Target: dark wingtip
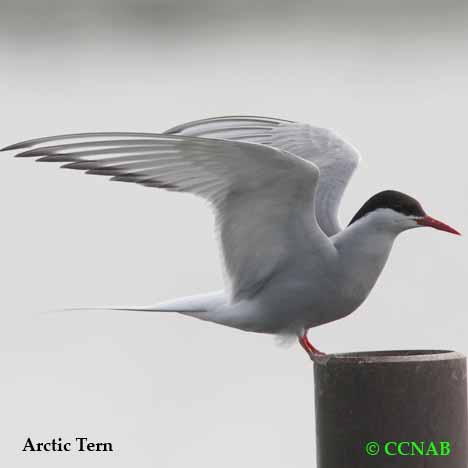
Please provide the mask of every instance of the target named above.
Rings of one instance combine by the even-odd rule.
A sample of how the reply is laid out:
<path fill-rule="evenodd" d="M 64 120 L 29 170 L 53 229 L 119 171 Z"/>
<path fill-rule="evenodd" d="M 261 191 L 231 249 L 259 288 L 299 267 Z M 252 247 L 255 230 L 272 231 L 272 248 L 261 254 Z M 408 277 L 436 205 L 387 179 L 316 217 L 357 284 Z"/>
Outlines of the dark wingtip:
<path fill-rule="evenodd" d="M 34 157 L 42 156 L 46 153 L 40 148 L 35 148 L 37 149 L 31 149 L 24 151 L 20 152 L 13 157 L 23 158 Z M 13 149 L 20 149 L 20 147 L 16 148 Z"/>
<path fill-rule="evenodd" d="M 61 167 L 63 168 L 77 170 L 86 170 L 91 169 L 95 166 L 95 162 L 91 161 L 75 161 L 70 163 L 62 165 Z"/>
<path fill-rule="evenodd" d="M 18 143 L 14 144 L 1 148 L 0 151 L 10 151 L 20 149 L 22 148 L 21 143 Z"/>
<path fill-rule="evenodd" d="M 86 170 L 86 174 L 101 175 L 110 176 L 117 175 L 121 175 L 122 173 L 121 171 L 116 168 L 108 167 L 97 167 L 90 169 Z"/>
<path fill-rule="evenodd" d="M 42 162 L 71 162 L 75 161 L 75 160 L 72 155 L 68 155 L 58 154 L 56 155 L 49 155 L 40 157 L 35 161 Z"/>

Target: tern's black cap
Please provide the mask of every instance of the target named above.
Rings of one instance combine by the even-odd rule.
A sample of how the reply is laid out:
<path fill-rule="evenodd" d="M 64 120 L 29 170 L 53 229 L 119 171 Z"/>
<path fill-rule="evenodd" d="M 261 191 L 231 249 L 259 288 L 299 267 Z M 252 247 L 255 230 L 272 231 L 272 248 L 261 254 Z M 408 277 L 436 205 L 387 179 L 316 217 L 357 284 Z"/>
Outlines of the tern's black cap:
<path fill-rule="evenodd" d="M 408 216 L 414 216 L 421 217 L 426 216 L 426 214 L 419 202 L 410 196 L 398 191 L 391 190 L 387 190 L 378 193 L 371 197 L 359 210 L 354 216 L 350 222 L 349 225 L 373 211 L 385 208 L 390 209 Z"/>

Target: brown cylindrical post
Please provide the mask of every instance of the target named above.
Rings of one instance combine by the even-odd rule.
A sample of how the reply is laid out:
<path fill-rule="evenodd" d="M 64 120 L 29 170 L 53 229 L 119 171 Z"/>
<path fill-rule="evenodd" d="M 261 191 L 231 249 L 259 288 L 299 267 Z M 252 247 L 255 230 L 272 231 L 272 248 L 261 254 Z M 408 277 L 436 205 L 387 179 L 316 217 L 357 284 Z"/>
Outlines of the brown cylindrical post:
<path fill-rule="evenodd" d="M 411 350 L 369 352 L 332 355 L 326 363 L 314 364 L 317 443 L 317 468 L 384 468 L 388 467 L 433 468 L 468 468 L 467 396 L 466 357 L 459 353 L 449 351 Z"/>

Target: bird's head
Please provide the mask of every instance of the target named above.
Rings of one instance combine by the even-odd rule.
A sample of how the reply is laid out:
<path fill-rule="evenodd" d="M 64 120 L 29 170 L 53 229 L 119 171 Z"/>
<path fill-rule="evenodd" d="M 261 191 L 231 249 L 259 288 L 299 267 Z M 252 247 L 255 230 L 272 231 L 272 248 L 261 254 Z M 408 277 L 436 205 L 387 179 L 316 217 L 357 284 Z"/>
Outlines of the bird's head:
<path fill-rule="evenodd" d="M 408 229 L 419 227 L 431 227 L 443 231 L 459 235 L 461 234 L 450 226 L 427 215 L 419 202 L 413 198 L 403 193 L 392 190 L 387 190 L 378 193 L 370 198 L 360 209 L 348 224 L 351 225 L 357 221 L 365 219 L 371 221 L 374 226 L 397 234 Z"/>

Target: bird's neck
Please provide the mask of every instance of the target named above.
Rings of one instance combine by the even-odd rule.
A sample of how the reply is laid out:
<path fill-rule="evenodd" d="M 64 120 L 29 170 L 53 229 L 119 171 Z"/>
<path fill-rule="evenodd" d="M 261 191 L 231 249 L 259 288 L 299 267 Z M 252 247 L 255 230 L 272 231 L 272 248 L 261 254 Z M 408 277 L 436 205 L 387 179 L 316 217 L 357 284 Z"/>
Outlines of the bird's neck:
<path fill-rule="evenodd" d="M 354 223 L 333 237 L 332 240 L 338 252 L 340 270 L 343 276 L 343 283 L 345 287 L 350 288 L 350 293 L 355 294 L 365 299 L 377 280 L 385 265 L 397 234 L 397 233 L 381 229 L 380 226 L 373 225 L 372 219 L 363 219 Z"/>

